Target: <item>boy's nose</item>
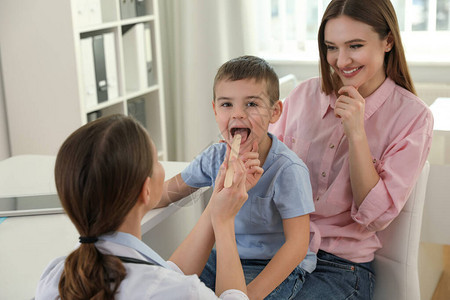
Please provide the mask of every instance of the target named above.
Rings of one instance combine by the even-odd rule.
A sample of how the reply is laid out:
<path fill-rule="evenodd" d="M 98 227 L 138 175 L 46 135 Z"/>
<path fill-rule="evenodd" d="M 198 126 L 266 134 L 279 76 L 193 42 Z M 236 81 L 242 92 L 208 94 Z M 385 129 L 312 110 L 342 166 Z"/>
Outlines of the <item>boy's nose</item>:
<path fill-rule="evenodd" d="M 231 116 L 235 119 L 242 119 L 246 117 L 247 115 L 244 109 L 237 108 L 233 110 L 233 116 Z"/>

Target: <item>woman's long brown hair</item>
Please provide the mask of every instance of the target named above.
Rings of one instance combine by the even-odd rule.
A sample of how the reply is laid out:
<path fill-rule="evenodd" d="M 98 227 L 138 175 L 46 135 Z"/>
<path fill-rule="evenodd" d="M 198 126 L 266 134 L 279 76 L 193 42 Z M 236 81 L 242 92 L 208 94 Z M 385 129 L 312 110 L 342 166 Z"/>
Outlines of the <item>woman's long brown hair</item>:
<path fill-rule="evenodd" d="M 357 21 L 370 25 L 373 29 L 379 35 L 380 39 L 384 39 L 391 33 L 393 44 L 391 51 L 387 52 L 384 60 L 386 76 L 392 79 L 398 85 L 416 94 L 415 88 L 409 72 L 402 43 L 397 19 L 394 8 L 390 0 L 332 0 L 324 12 L 318 34 L 318 41 L 320 60 L 320 71 L 322 79 L 322 89 L 327 95 L 337 91 L 341 84 L 339 77 L 332 70 L 327 61 L 327 48 L 324 41 L 325 26 L 329 20 L 344 15 L 349 17 Z"/>
<path fill-rule="evenodd" d="M 147 132 L 134 119 L 121 115 L 115 115 L 102 118 L 87 124 L 77 130 L 68 137 L 59 150 L 56 161 L 55 170 L 55 180 L 59 198 L 65 211 L 82 237 L 97 237 L 106 233 L 116 231 L 123 222 L 127 214 L 135 204 L 145 179 L 151 175 L 153 167 L 151 142 Z M 116 256 L 101 254 L 93 244 L 82 244 L 67 257 L 62 275 L 59 284 L 59 291 L 61 299 L 114 299 L 114 295 L 126 274 L 125 268 L 122 263 Z"/>

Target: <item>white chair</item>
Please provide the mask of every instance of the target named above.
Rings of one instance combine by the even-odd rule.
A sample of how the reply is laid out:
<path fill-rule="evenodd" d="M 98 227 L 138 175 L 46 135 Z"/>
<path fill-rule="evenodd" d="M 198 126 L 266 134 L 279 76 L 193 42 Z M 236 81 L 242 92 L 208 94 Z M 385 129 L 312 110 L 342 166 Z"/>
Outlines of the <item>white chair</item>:
<path fill-rule="evenodd" d="M 422 217 L 430 165 L 427 161 L 410 196 L 398 217 L 384 230 L 379 232 L 378 236 L 383 244 L 383 248 L 379 249 L 375 254 L 374 266 L 376 275 L 376 281 L 374 295 L 374 300 L 420 300 L 420 290 L 419 281 L 418 262 Z"/>
<path fill-rule="evenodd" d="M 280 95 L 280 99 L 283 101 L 289 94 L 297 85 L 298 81 L 295 75 L 291 74 L 289 74 L 280 78 L 279 79 L 280 89 L 279 87 Z"/>

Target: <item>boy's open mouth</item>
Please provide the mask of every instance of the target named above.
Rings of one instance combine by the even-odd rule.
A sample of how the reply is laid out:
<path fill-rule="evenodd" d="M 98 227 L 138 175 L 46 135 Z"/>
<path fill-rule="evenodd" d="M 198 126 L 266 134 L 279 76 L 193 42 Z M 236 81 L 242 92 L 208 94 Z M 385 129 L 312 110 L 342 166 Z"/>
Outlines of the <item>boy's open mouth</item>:
<path fill-rule="evenodd" d="M 236 128 L 230 128 L 232 129 L 230 131 L 232 139 L 238 132 L 241 136 L 241 144 L 243 144 L 247 139 L 251 132 L 252 131 L 248 128 L 242 128 L 234 127 Z"/>

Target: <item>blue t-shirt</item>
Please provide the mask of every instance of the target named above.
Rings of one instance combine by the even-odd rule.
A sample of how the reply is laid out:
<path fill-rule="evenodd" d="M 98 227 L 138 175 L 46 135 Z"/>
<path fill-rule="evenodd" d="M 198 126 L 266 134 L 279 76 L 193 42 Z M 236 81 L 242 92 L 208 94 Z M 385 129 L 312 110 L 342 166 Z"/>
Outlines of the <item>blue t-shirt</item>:
<path fill-rule="evenodd" d="M 308 214 L 314 211 L 314 207 L 308 169 L 301 159 L 292 151 L 272 134 L 267 133 L 272 140 L 272 145 L 263 166 L 264 172 L 257 184 L 248 192 L 248 199 L 238 213 L 235 219 L 235 226 L 236 240 L 239 254 L 242 259 L 271 259 L 285 242 L 282 220 Z M 181 175 L 186 184 L 192 187 L 198 188 L 206 186 L 213 186 L 221 164 L 225 160 L 226 143 L 219 143 L 211 146 L 195 158 L 186 169 L 182 171 Z M 311 273 L 315 269 L 316 255 L 308 250 L 307 256 L 300 266 Z"/>

